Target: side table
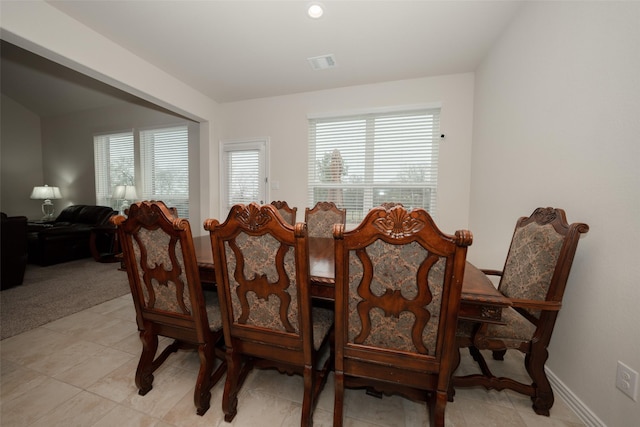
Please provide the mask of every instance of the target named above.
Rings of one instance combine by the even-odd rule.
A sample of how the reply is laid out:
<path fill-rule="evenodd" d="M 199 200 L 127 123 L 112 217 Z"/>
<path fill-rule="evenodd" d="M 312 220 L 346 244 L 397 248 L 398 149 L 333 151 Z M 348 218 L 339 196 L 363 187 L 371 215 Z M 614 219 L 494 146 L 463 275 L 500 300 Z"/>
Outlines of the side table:
<path fill-rule="evenodd" d="M 120 258 L 118 256 L 121 252 L 117 234 L 115 227 L 105 226 L 103 227 L 95 227 L 91 230 L 90 239 L 90 248 L 92 256 L 96 261 L 104 263 L 111 263 L 120 262 Z"/>

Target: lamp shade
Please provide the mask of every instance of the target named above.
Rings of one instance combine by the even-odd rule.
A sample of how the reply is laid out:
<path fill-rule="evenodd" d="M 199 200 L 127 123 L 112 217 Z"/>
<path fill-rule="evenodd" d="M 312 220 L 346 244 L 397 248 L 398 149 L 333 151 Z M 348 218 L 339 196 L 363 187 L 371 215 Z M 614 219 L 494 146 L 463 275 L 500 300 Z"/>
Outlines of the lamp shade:
<path fill-rule="evenodd" d="M 51 187 L 47 185 L 42 186 L 35 186 L 32 191 L 30 198 L 33 199 L 46 200 L 57 199 L 61 199 L 61 195 L 60 191 L 58 187 Z"/>
<path fill-rule="evenodd" d="M 112 196 L 112 199 L 119 200 L 136 199 L 137 195 L 135 186 L 125 185 L 115 186 Z"/>

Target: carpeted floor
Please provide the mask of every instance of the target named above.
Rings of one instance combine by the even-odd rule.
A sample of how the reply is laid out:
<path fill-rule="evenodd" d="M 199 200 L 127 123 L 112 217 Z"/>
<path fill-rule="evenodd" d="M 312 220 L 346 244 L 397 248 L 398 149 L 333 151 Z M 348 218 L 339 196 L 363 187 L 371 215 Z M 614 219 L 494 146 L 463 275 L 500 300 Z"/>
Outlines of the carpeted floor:
<path fill-rule="evenodd" d="M 126 272 L 118 270 L 119 263 L 99 263 L 90 258 L 44 267 L 28 264 L 23 284 L 0 292 L 0 339 L 4 339 L 112 299 L 130 292 Z"/>

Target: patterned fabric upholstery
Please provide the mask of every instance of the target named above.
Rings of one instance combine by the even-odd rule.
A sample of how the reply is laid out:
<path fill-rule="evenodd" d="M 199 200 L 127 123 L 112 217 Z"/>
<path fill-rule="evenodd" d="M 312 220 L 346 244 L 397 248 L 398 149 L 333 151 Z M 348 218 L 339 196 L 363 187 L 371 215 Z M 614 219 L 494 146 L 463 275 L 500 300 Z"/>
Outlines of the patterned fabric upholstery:
<path fill-rule="evenodd" d="M 253 292 L 248 292 L 246 296 L 246 308 L 244 312 L 238 290 L 239 284 L 236 280 L 236 255 L 230 244 L 225 242 L 228 270 L 235 273 L 229 275 L 230 294 L 232 301 L 234 322 L 243 323 L 280 331 L 299 332 L 297 301 L 297 285 L 296 281 L 294 252 L 292 247 L 286 248 L 285 265 L 286 280 L 290 283 L 285 292 L 290 296 L 290 301 L 284 303 L 276 294 L 270 294 L 267 299 L 260 298 Z M 280 243 L 269 234 L 258 236 L 251 236 L 241 232 L 235 240 L 236 245 L 244 260 L 242 276 L 246 281 L 264 275 L 268 283 L 276 283 L 280 280 L 276 258 L 276 254 L 281 248 Z M 283 303 L 289 305 L 285 309 L 289 326 L 285 324 L 280 316 L 281 307 Z M 248 315 L 244 321 L 240 319 Z"/>
<path fill-rule="evenodd" d="M 486 334 L 492 338 L 503 342 L 506 348 L 519 348 L 523 343 L 531 340 L 536 329 L 536 326 L 530 322 L 511 307 L 502 309 L 502 320 L 505 324 L 504 325 L 494 324 L 488 324 Z M 458 324 L 458 328 L 456 333 L 457 337 L 471 340 L 475 329 L 478 324 L 473 322 L 460 320 Z"/>
<path fill-rule="evenodd" d="M 323 342 L 334 322 L 334 312 L 328 309 L 312 307 L 313 331 L 313 336 L 314 340 L 313 343 L 315 351 L 319 350 Z"/>
<path fill-rule="evenodd" d="M 349 342 L 417 353 L 424 352 L 417 349 L 412 337 L 413 330 L 415 326 L 415 315 L 410 311 L 404 311 L 397 317 L 387 315 L 378 307 L 366 312 L 359 312 L 358 307 L 363 300 L 358 289 L 362 280 L 363 266 L 355 251 L 351 251 L 349 258 L 350 265 L 349 288 Z M 388 244 L 378 240 L 365 250 L 374 270 L 374 278 L 370 286 L 371 293 L 377 297 L 382 297 L 385 293 L 398 291 L 405 300 L 414 300 L 418 294 L 418 285 L 416 281 L 418 270 L 430 254 L 416 242 L 401 246 Z M 421 332 L 422 342 L 428 354 L 434 354 L 438 329 L 445 260 L 440 258 L 433 266 L 429 272 L 428 280 L 431 297 L 430 303 L 424 307 L 430 314 L 430 319 Z M 372 331 L 365 337 L 360 337 L 364 316 L 370 317 Z"/>
<path fill-rule="evenodd" d="M 297 207 L 290 207 L 286 201 L 272 201 L 271 204 L 277 209 L 279 213 L 288 224 L 293 225 L 295 224 L 297 211 Z"/>
<path fill-rule="evenodd" d="M 292 224 L 294 223 L 294 214 L 284 209 L 278 209 L 278 211 L 287 223 Z"/>
<path fill-rule="evenodd" d="M 332 202 L 318 202 L 313 209 L 306 208 L 305 213 L 305 221 L 307 224 L 309 237 L 333 238 L 333 224 L 345 224 L 346 210 L 340 209 Z"/>
<path fill-rule="evenodd" d="M 508 298 L 538 300 L 545 300 L 564 240 L 564 235 L 557 233 L 551 224 L 540 225 L 534 222 L 517 229 L 514 234 L 499 287 L 500 291 Z M 539 311 L 530 311 L 534 316 L 539 317 Z"/>
<path fill-rule="evenodd" d="M 333 225 L 337 223 L 342 223 L 342 215 L 332 211 L 319 211 L 307 217 L 307 224 L 309 232 L 309 237 L 332 237 L 332 233 Z"/>
<path fill-rule="evenodd" d="M 506 323 L 505 325 L 491 324 L 488 325 L 487 334 L 494 339 L 502 340 L 507 348 L 516 348 L 526 341 L 530 341 L 537 327 L 530 322 L 511 307 L 503 309 L 502 320 Z"/>
<path fill-rule="evenodd" d="M 215 291 L 203 290 L 203 295 L 205 299 L 205 306 L 209 323 L 209 328 L 213 331 L 220 331 L 222 328 L 222 321 L 220 307 L 218 297 L 218 293 Z"/>
<path fill-rule="evenodd" d="M 167 271 L 175 271 L 180 272 L 177 282 L 170 280 L 165 283 L 159 283 L 156 279 L 151 279 L 150 287 L 142 286 L 146 307 L 186 314 L 191 313 L 191 305 L 189 291 L 184 273 L 184 264 L 179 240 L 172 249 L 170 245 L 170 237 L 160 229 L 151 230 L 141 227 L 133 239 L 134 251 L 136 257 L 141 263 L 146 262 L 147 268 L 161 268 Z M 145 270 L 142 264 L 137 270 L 141 283 L 145 283 Z M 175 252 L 177 265 L 174 265 L 169 255 L 169 251 Z M 146 248 L 146 259 L 141 254 L 140 245 Z"/>

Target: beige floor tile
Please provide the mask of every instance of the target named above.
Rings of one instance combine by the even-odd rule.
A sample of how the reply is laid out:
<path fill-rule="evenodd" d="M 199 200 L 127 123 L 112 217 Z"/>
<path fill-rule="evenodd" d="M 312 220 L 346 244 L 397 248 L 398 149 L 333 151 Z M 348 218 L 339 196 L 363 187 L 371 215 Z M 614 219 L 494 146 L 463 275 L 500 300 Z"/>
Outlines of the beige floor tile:
<path fill-rule="evenodd" d="M 127 313 L 132 314 L 135 322 L 135 310 L 132 299 L 131 294 L 121 296 L 94 306 L 86 310 L 87 311 L 100 314 L 107 315 L 114 317 L 120 317 L 115 314 L 121 311 L 120 310 L 126 309 Z"/>
<path fill-rule="evenodd" d="M 24 367 L 10 361 L 4 360 L 2 363 L 0 371 L 1 372 L 0 381 L 0 402 L 7 402 L 38 387 L 48 379 L 48 376 Z"/>
<path fill-rule="evenodd" d="M 258 426 L 281 426 L 288 417 L 293 416 L 292 413 L 297 413 L 299 421 L 300 411 L 300 407 L 290 401 L 276 397 L 271 395 L 249 390 L 244 395 L 239 397 L 238 408 L 237 414 L 231 423 L 222 422 L 219 426 L 249 427 Z"/>
<path fill-rule="evenodd" d="M 91 427 L 147 427 L 170 427 L 172 426 L 158 419 L 134 410 L 130 408 L 119 405 L 117 405 Z"/>
<path fill-rule="evenodd" d="M 125 337 L 111 346 L 113 348 L 129 353 L 138 357 L 140 356 L 142 349 L 142 345 L 137 328 L 134 327 Z"/>
<path fill-rule="evenodd" d="M 135 383 L 135 375 L 138 359 L 134 358 L 107 374 L 91 385 L 87 387 L 87 390 L 119 403 L 122 402 L 134 393 L 138 393 Z"/>
<path fill-rule="evenodd" d="M 167 367 L 164 365 L 154 373 L 153 389 L 143 396 L 138 395 L 137 388 L 121 403 L 131 408 L 155 417 L 162 418 L 182 399 L 189 393 L 192 395 L 197 373 L 188 373 L 181 369 L 173 367 Z"/>
<path fill-rule="evenodd" d="M 43 327 L 62 333 L 71 334 L 77 338 L 103 345 L 112 345 L 120 341 L 137 329 L 135 323 L 88 311 L 84 311 L 50 323 Z"/>
<path fill-rule="evenodd" d="M 343 425 L 346 427 L 385 427 L 385 425 L 383 424 L 368 422 L 348 417 L 343 418 Z"/>
<path fill-rule="evenodd" d="M 304 388 L 304 381 L 302 375 L 289 375 L 280 373 L 276 370 L 272 369 L 266 369 L 262 370 L 257 370 L 255 375 L 251 382 L 244 385 L 249 389 L 261 393 L 272 395 L 278 398 L 284 399 L 302 404 Z"/>
<path fill-rule="evenodd" d="M 51 376 L 54 376 L 75 366 L 93 357 L 97 354 L 105 349 L 106 347 L 91 342 L 80 340 L 65 342 L 64 345 L 55 346 L 51 351 L 43 352 L 33 356 L 28 360 L 22 362 L 24 366 Z"/>
<path fill-rule="evenodd" d="M 7 402 L 3 402 L 1 409 L 3 426 L 28 426 L 30 425 L 81 392 L 82 390 L 78 388 L 50 378 L 47 379 L 36 387 L 31 389 L 26 393 L 22 394 Z"/>
<path fill-rule="evenodd" d="M 512 408 L 508 408 L 500 405 L 490 404 L 481 400 L 460 398 L 459 403 L 464 407 L 463 416 L 467 425 L 476 427 L 503 426 L 523 426 L 524 422 L 517 411 Z"/>
<path fill-rule="evenodd" d="M 4 360 L 8 360 L 23 364 L 34 357 L 38 358 L 47 353 L 76 341 L 76 339 L 65 334 L 62 334 L 40 327 L 1 341 L 0 342 L 0 357 Z"/>
<path fill-rule="evenodd" d="M 405 414 L 403 408 L 403 398 L 399 396 L 384 396 L 380 398 L 367 395 L 365 390 L 351 389 L 345 389 L 344 407 L 343 412 L 346 417 L 352 418 L 371 423 L 390 427 L 401 426 L 405 426 Z"/>
<path fill-rule="evenodd" d="M 34 423 L 31 427 L 80 427 L 91 426 L 116 406 L 115 402 L 85 391 L 83 391 L 61 404 Z"/>
<path fill-rule="evenodd" d="M 445 427 L 473 427 L 475 424 L 467 424 L 464 415 L 465 409 L 463 400 L 461 404 L 458 400 L 458 402 L 448 402 L 446 406 L 445 413 Z"/>
<path fill-rule="evenodd" d="M 522 417 L 524 423 L 523 425 L 527 427 L 578 427 L 584 425 L 580 421 L 576 422 L 567 421 L 562 419 L 552 418 L 535 414 L 532 410 L 530 413 L 520 413 L 521 419 Z"/>
<path fill-rule="evenodd" d="M 93 356 L 74 366 L 53 376 L 55 378 L 75 386 L 86 389 L 100 379 L 105 376 L 131 361 L 135 359 L 135 356 L 112 348 L 105 348 Z"/>
<path fill-rule="evenodd" d="M 222 409 L 222 399 L 224 387 L 224 376 L 211 390 L 210 409 L 202 416 L 197 415 L 194 403 L 194 393 L 195 387 L 194 385 L 177 404 L 171 408 L 167 414 L 163 418 L 164 421 L 173 426 L 180 427 L 207 427 L 216 426 L 222 423 L 224 426 L 224 415 Z"/>

